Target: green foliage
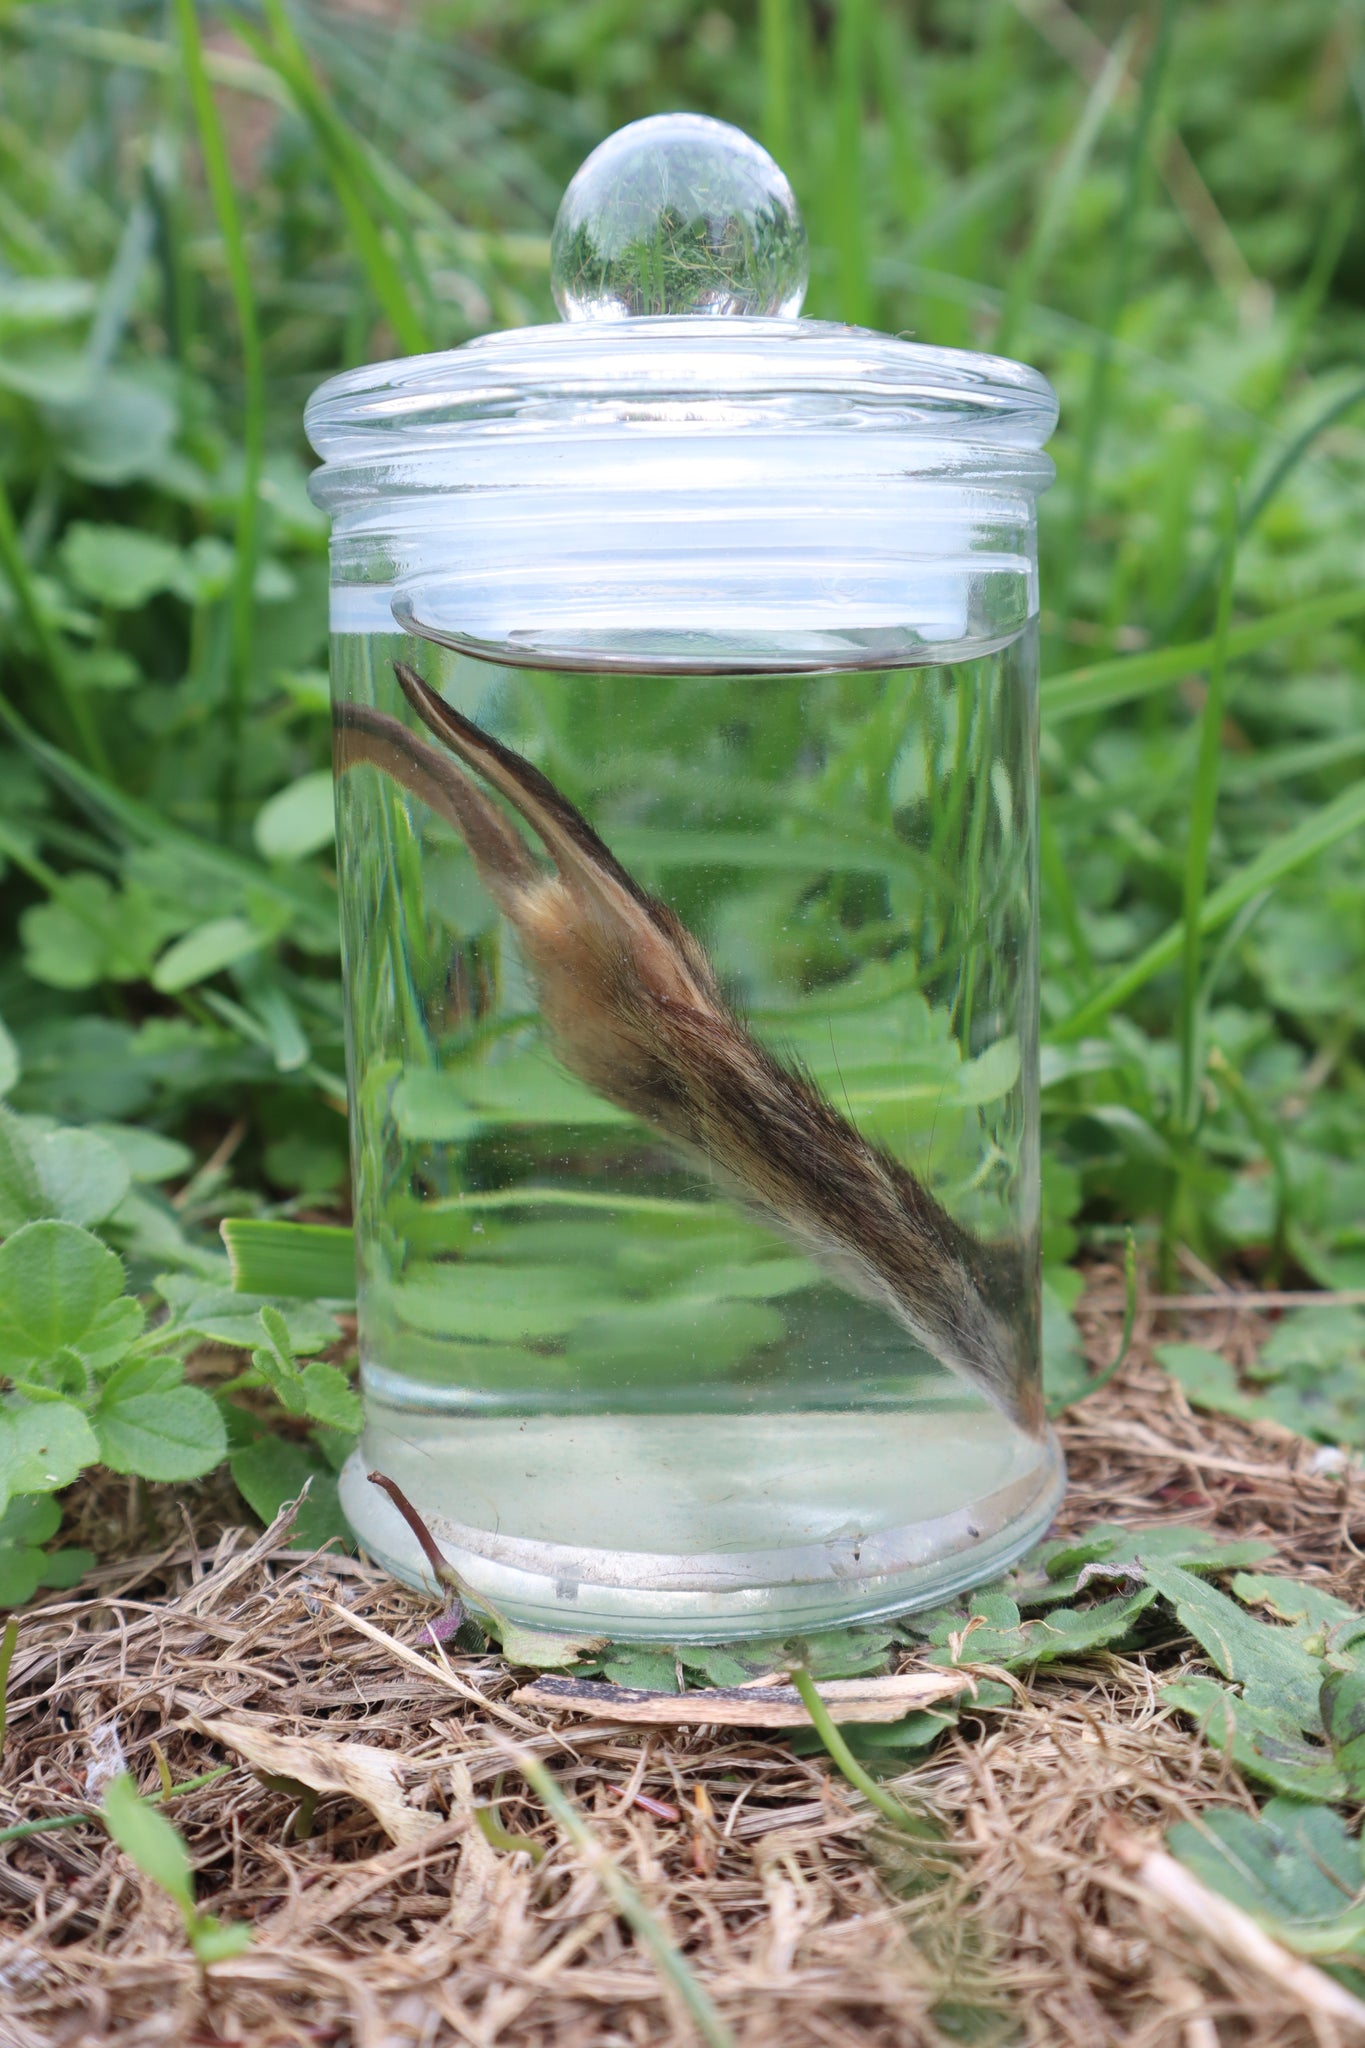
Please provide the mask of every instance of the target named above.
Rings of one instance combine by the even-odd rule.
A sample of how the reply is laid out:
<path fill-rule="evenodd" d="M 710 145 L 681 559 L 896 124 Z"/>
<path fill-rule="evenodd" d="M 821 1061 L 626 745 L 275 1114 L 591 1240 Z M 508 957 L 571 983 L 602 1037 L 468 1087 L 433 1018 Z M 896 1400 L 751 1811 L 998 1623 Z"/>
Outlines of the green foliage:
<path fill-rule="evenodd" d="M 12 1392 L 0 1415 L 0 1498 L 60 1488 L 97 1457 L 113 1469 L 168 1481 L 198 1477 L 220 1462 L 227 1447 L 222 1416 L 208 1393 L 183 1383 L 183 1365 L 165 1346 L 181 1334 L 171 1324 L 146 1334 L 142 1304 L 124 1292 L 124 1268 L 119 1258 L 89 1231 L 64 1221 L 26 1223 L 0 1246 L 0 1370 L 7 1374 Z"/>
<path fill-rule="evenodd" d="M 1291 1796 L 1332 1800 L 1346 1797 L 1350 1782 L 1325 1741 L 1320 1699 L 1325 1674 L 1322 1649 L 1315 1640 L 1320 1626 L 1310 1615 L 1281 1626 L 1262 1621 L 1235 1600 L 1175 1565 L 1146 1563 L 1147 1577 L 1170 1603 L 1183 1626 L 1195 1637 L 1227 1684 L 1198 1675 L 1176 1679 L 1164 1689 L 1164 1698 L 1200 1719 L 1209 1738 L 1251 1776 Z"/>
<path fill-rule="evenodd" d="M 61 545 L 61 566 L 80 595 L 120 610 L 140 610 L 155 594 L 179 588 L 184 552 L 161 537 L 132 528 L 75 521 L 67 529 Z"/>
<path fill-rule="evenodd" d="M 179 1910 L 190 1947 L 201 1966 L 239 1955 L 250 1945 L 251 1933 L 244 1923 L 222 1923 L 197 1907 L 192 1865 L 183 1838 L 169 1820 L 139 1794 L 131 1776 L 124 1771 L 110 1781 L 103 1796 L 102 1817 L 109 1834 L 143 1875 L 168 1895 Z"/>
<path fill-rule="evenodd" d="M 268 1519 L 309 1484 L 296 1541 L 318 1543 L 345 1535 L 334 1476 L 359 1426 L 359 1402 L 342 1370 L 317 1358 L 300 1360 L 336 1340 L 336 1321 L 314 1302 L 275 1303 L 231 1290 L 223 1264 L 188 1242 L 172 1210 L 143 1190 L 184 1171 L 193 1158 L 184 1146 L 154 1131 L 108 1123 L 68 1128 L 44 1116 L 21 1116 L 0 1106 L 0 1369 L 6 1390 L 0 1397 L 0 1606 L 23 1604 L 40 1585 L 71 1585 L 93 1560 L 84 1550 L 46 1550 L 61 1521 L 53 1495 L 93 1462 L 156 1482 L 183 1482 L 202 1477 L 227 1457 L 249 1503 Z M 253 1353 L 251 1368 L 216 1396 L 185 1380 L 185 1354 L 205 1340 Z M 314 1427 L 308 1443 L 281 1439 L 227 1396 L 248 1385 L 271 1389 L 284 1414 Z M 171 1254 L 183 1269 L 149 1274 L 140 1295 L 128 1291 L 129 1270 L 115 1243 L 136 1261 Z"/>
<path fill-rule="evenodd" d="M 355 1289 L 355 1248 L 352 1230 L 343 1227 L 296 1224 L 264 1219 L 226 1219 L 221 1230 L 231 1264 L 234 1288 L 246 1293 L 258 1292 L 300 1298 L 346 1301 L 353 1298 Z"/>
<path fill-rule="evenodd" d="M 1019 1608 L 1030 1612 L 1070 1600 L 1088 1586 L 1143 1577 L 1141 1559 L 1172 1564 L 1191 1574 L 1225 1573 L 1258 1564 L 1272 1555 L 1273 1545 L 1258 1539 L 1230 1540 L 1196 1527 L 1168 1526 L 1141 1530 L 1102 1522 L 1076 1538 L 1051 1539 L 1038 1546 L 1007 1578 L 1008 1589 Z"/>
<path fill-rule="evenodd" d="M 668 1692 L 679 1692 L 677 1655 L 670 1650 L 656 1650 L 635 1646 L 621 1646 L 601 1661 L 600 1668 L 603 1676 L 614 1684 L 627 1687 Z"/>
<path fill-rule="evenodd" d="M 297 1545 L 310 1549 L 335 1538 L 348 1545 L 350 1536 L 341 1513 L 335 1476 L 354 1442 L 361 1423 L 361 1404 L 342 1370 L 318 1359 L 301 1364 L 296 1354 L 301 1333 L 305 1348 L 316 1348 L 317 1331 L 309 1331 L 296 1306 L 286 1311 L 265 1302 L 257 1310 L 256 1344 L 251 1348 L 251 1369 L 232 1384 L 236 1387 L 255 1385 L 269 1387 L 285 1414 L 315 1424 L 307 1440 L 282 1437 L 239 1409 L 230 1418 L 233 1436 L 229 1467 L 242 1495 L 262 1520 L 271 1521 L 284 1504 L 303 1496 L 292 1532 Z"/>
<path fill-rule="evenodd" d="M 279 1310 L 267 1305 L 259 1311 L 265 1343 L 252 1351 L 252 1364 L 262 1381 L 270 1386 L 286 1411 L 341 1431 L 358 1432 L 361 1421 L 361 1404 L 340 1369 L 317 1360 L 301 1366 L 295 1356 L 286 1319 Z"/>
<path fill-rule="evenodd" d="M 3 1748 L 8 1716 L 8 1685 L 10 1668 L 18 1638 L 18 1621 L 11 1616 L 0 1633 L 0 1752 Z"/>
<path fill-rule="evenodd" d="M 197 1387 L 180 1384 L 183 1368 L 178 1360 L 162 1357 L 128 1358 L 113 1372 L 103 1388 L 93 1416 L 102 1460 L 113 1470 L 164 1482 L 196 1478 L 220 1463 L 227 1445 L 222 1416 L 212 1397 Z"/>
<path fill-rule="evenodd" d="M 12 1500 L 0 1518 L 0 1608 L 20 1607 L 30 1599 L 39 1586 L 70 1587 L 96 1562 L 92 1553 L 74 1547 L 50 1552 L 41 1547 L 57 1534 L 61 1520 L 61 1508 L 53 1498 L 28 1494 Z"/>
<path fill-rule="evenodd" d="M 817 1688 L 811 1672 L 803 1664 L 793 1666 L 791 1677 L 809 1714 L 814 1731 L 838 1769 L 891 1824 L 912 1835 L 932 1838 L 935 1832 L 932 1826 L 910 1811 L 902 1801 L 885 1793 L 855 1754 L 834 1722 Z"/>
<path fill-rule="evenodd" d="M 1183 1344 L 1158 1347 L 1158 1357 L 1196 1407 L 1255 1420 L 1272 1420 L 1298 1433 L 1334 1444 L 1365 1445 L 1365 1316 L 1352 1307 L 1332 1307 L 1291 1310 L 1264 1345 L 1245 1387 L 1229 1361 L 1198 1346 Z"/>
<path fill-rule="evenodd" d="M 1176 1823 L 1167 1834 L 1167 1847 L 1207 1885 L 1232 1900 L 1295 1953 L 1318 1958 L 1365 1958 L 1365 1907 L 1358 1903 L 1365 1881 L 1361 1841 L 1351 1838 L 1342 1819 L 1326 1807 L 1275 1796 L 1257 1816 L 1234 1810 L 1216 1810 L 1196 1821 Z"/>
<path fill-rule="evenodd" d="M 252 833 L 258 850 L 266 860 L 292 862 L 316 853 L 333 842 L 335 826 L 332 773 L 328 769 L 312 771 L 284 787 L 266 802 L 256 816 Z"/>
<path fill-rule="evenodd" d="M 1192 1672 L 1167 1683 L 1162 1697 L 1197 1718 L 1210 1739 L 1250 1777 L 1289 1797 L 1330 1802 L 1360 1799 L 1365 1790 L 1365 1670 L 1360 1661 L 1365 1638 L 1365 1618 L 1319 1588 L 1289 1580 L 1238 1573 L 1233 1580 L 1231 1597 L 1168 1561 L 1144 1561 L 1143 1569 L 1220 1674 L 1218 1679 Z"/>
<path fill-rule="evenodd" d="M 312 1549 L 336 1538 L 348 1546 L 351 1539 L 340 1508 L 335 1473 L 324 1453 L 309 1443 L 285 1439 L 264 1430 L 230 1453 L 229 1466 L 235 1483 L 249 1507 L 268 1524 L 285 1504 L 303 1497 L 291 1536 L 297 1548 Z"/>
<path fill-rule="evenodd" d="M 1008 1595 L 988 1590 L 971 1596 L 965 1616 L 955 1610 L 912 1618 L 916 1633 L 924 1632 L 929 1642 L 928 1661 L 950 1667 L 981 1662 L 1007 1669 L 1030 1668 L 1066 1659 L 1130 1640 L 1136 1623 L 1157 1596 L 1154 1588 L 1146 1584 L 1124 1595 L 1078 1609 L 1059 1606 L 1038 1617 L 1023 1620 L 1016 1604 Z"/>

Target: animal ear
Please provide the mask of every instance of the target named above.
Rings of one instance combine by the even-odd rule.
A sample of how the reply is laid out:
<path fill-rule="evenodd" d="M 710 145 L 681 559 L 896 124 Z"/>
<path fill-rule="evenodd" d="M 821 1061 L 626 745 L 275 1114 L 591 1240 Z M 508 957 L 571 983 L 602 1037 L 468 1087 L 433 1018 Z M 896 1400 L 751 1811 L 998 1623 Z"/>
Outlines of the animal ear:
<path fill-rule="evenodd" d="M 454 710 L 405 663 L 394 662 L 395 673 L 406 698 L 431 731 L 465 763 L 502 794 L 540 838 L 564 881 L 613 925 L 636 933 L 635 944 L 657 950 L 661 940 L 686 971 L 694 998 L 712 1004 L 720 1000 L 719 984 L 703 946 L 669 910 L 642 888 L 577 809 L 540 770 Z M 643 930 L 644 922 L 653 927 L 652 936 Z"/>
<path fill-rule="evenodd" d="M 418 738 L 399 720 L 365 705 L 345 704 L 337 708 L 334 726 L 334 747 L 339 772 L 363 763 L 379 768 L 447 821 L 466 842 L 486 890 L 504 911 L 511 911 L 515 900 L 541 880 L 541 873 L 523 840 L 499 810 L 455 761 Z"/>
<path fill-rule="evenodd" d="M 580 813 L 539 769 L 456 712 L 407 665 L 395 662 L 395 673 L 405 696 L 429 728 L 466 764 L 504 796 L 542 841 L 568 893 L 629 956 L 639 974 L 668 999 L 710 1010 L 721 1002 L 717 980 L 703 947 L 669 910 L 641 888 Z"/>
<path fill-rule="evenodd" d="M 453 709 L 405 663 L 394 662 L 395 673 L 406 698 L 431 731 L 464 762 L 510 802 L 530 828 L 536 832 L 564 880 L 583 897 L 595 904 L 611 923 L 633 927 L 644 917 L 654 923 L 655 906 L 586 820 L 542 772 Z"/>

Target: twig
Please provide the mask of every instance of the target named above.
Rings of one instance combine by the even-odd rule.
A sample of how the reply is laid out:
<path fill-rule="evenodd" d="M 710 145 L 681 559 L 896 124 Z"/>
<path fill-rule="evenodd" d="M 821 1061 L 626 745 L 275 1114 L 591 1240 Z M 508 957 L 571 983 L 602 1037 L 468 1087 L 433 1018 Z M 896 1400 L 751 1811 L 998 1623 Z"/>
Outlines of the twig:
<path fill-rule="evenodd" d="M 366 1619 L 324 1596 L 319 1596 L 319 1603 L 338 1620 L 388 1651 L 399 1661 L 438 1686 L 443 1686 L 519 1731 L 530 1729 L 537 1734 L 543 1732 L 454 1672 L 449 1663 L 438 1664 L 398 1640 Z"/>
<path fill-rule="evenodd" d="M 1348 2022 L 1365 2031 L 1365 2003 L 1314 1965 L 1299 1957 L 1263 1930 L 1244 1910 L 1212 1891 L 1167 1853 L 1114 1831 L 1109 1840 L 1115 1857 L 1134 1877 L 1139 1888 L 1235 1959 L 1261 1973 L 1300 2000 L 1313 2013 Z"/>
<path fill-rule="evenodd" d="M 589 1714 L 604 1720 L 667 1726 L 806 1727 L 814 1718 L 799 1678 L 795 1683 L 721 1688 L 699 1688 L 677 1693 L 625 1687 L 577 1676 L 544 1676 L 520 1688 L 513 1696 L 516 1703 Z M 816 1696 L 818 1706 L 833 1708 L 842 1723 L 893 1723 L 910 1712 L 930 1707 L 971 1687 L 968 1674 L 936 1670 L 827 1682 Z"/>
<path fill-rule="evenodd" d="M 246 1119 L 238 1117 L 231 1125 L 211 1154 L 207 1157 L 179 1191 L 171 1199 L 171 1206 L 178 1211 L 183 1209 L 201 1193 L 230 1161 L 247 1134 L 248 1126 Z"/>
<path fill-rule="evenodd" d="M 1247 1313 L 1303 1307 L 1365 1306 L 1365 1289 L 1282 1291 L 1255 1292 L 1230 1289 L 1224 1292 L 1200 1295 L 1155 1295 L 1147 1297 L 1146 1306 L 1154 1311 L 1204 1313 L 1230 1310 Z"/>

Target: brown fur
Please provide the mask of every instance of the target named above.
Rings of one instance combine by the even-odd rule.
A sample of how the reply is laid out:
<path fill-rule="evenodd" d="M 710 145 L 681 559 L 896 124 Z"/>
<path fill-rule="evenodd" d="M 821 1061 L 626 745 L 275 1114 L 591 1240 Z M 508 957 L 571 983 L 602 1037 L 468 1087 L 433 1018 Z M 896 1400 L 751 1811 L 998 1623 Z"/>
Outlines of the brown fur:
<path fill-rule="evenodd" d="M 704 948 L 667 907 L 643 891 L 584 819 L 541 772 L 452 709 L 401 662 L 394 669 L 410 705 L 459 760 L 505 798 L 542 840 L 555 872 L 543 873 L 503 814 L 461 769 L 385 714 L 354 704 L 339 709 L 336 739 L 338 770 L 364 762 L 379 767 L 447 819 L 464 838 L 488 892 L 514 928 L 536 987 L 548 1036 L 563 1064 L 592 1089 L 669 1137 L 841 1283 L 888 1309 L 936 1357 L 968 1379 L 1030 1433 L 1045 1426 L 1035 1364 L 1013 1317 L 1027 1284 L 1024 1260 L 1014 1245 L 988 1246 L 963 1229 L 915 1176 L 839 1114 L 809 1079 L 756 1040 L 725 1000 Z"/>

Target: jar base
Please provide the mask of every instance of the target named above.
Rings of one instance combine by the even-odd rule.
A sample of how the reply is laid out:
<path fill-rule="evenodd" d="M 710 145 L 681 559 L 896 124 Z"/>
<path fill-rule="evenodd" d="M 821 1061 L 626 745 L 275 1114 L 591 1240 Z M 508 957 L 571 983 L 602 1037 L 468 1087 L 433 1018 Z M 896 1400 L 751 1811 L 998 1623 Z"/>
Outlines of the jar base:
<path fill-rule="evenodd" d="M 439 1456 L 415 1453 L 411 1442 L 372 1427 L 341 1473 L 341 1506 L 360 1543 L 380 1566 L 409 1587 L 437 1591 L 420 1547 L 390 1499 L 366 1477 L 376 1468 L 403 1485 L 447 1560 L 475 1595 L 520 1627 L 585 1638 L 693 1644 L 792 1634 L 876 1619 L 933 1605 L 1004 1571 L 1043 1536 L 1063 1493 L 1066 1473 L 1054 1435 L 1035 1442 L 1012 1431 L 997 1447 L 982 1489 L 963 1506 L 951 1503 L 955 1475 L 961 1500 L 969 1473 L 979 1469 L 981 1445 L 946 1434 L 938 1445 L 924 1442 L 926 1417 L 919 1415 L 908 1466 L 932 1467 L 938 1500 L 927 1500 L 907 1468 L 906 1503 L 916 1494 L 935 1511 L 879 1528 L 836 1527 L 786 1471 L 775 1475 L 787 1507 L 766 1517 L 777 1542 L 754 1541 L 764 1527 L 761 1446 L 745 1431 L 751 1484 L 741 1520 L 712 1517 L 725 1548 L 640 1550 L 544 1539 L 534 1522 L 562 1529 L 573 1525 L 575 1498 L 565 1467 L 578 1449 L 578 1483 L 602 1501 L 618 1472 L 607 1437 L 613 1418 L 596 1418 L 597 1436 L 554 1416 L 503 1423 L 518 1466 L 536 1467 L 538 1432 L 557 1449 L 526 1535 L 509 1535 L 496 1513 L 481 1528 L 448 1512 L 453 1495 L 474 1504 Z M 666 1451 L 640 1481 L 649 1506 L 636 1499 L 622 1527 L 656 1534 L 668 1526 L 670 1479 Z M 828 1460 L 838 1455 L 838 1417 L 812 1415 L 808 1434 Z M 478 1464 L 496 1466 L 499 1445 L 484 1442 Z M 881 1419 L 881 1433 L 894 1451 L 896 1416 Z M 696 1420 L 678 1416 L 673 1422 L 695 1435 Z"/>

